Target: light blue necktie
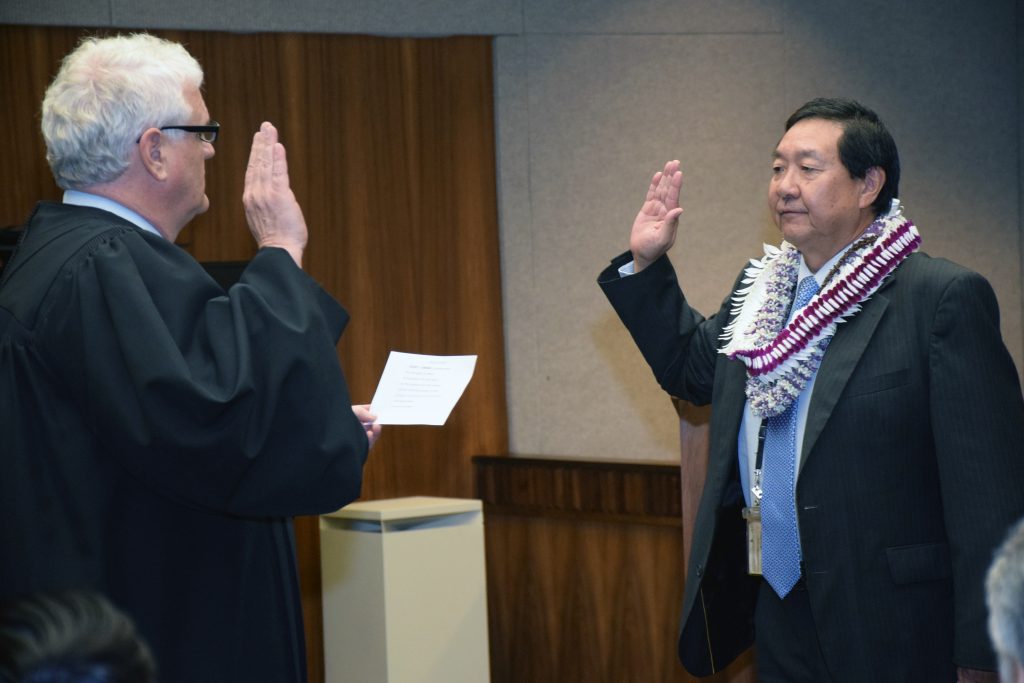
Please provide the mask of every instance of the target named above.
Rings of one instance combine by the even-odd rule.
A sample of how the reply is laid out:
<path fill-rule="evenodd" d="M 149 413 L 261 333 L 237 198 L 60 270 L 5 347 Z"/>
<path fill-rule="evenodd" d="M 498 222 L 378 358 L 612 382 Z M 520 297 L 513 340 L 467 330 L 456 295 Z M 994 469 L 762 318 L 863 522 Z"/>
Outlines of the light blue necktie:
<path fill-rule="evenodd" d="M 797 399 L 781 414 L 767 419 L 762 468 L 762 574 L 781 599 L 789 593 L 800 577 L 801 553 L 795 501 L 795 477 L 797 462 L 796 442 L 797 428 Z M 818 285 L 813 276 L 807 276 L 800 282 L 795 296 L 791 314 L 806 305 L 818 290 Z"/>

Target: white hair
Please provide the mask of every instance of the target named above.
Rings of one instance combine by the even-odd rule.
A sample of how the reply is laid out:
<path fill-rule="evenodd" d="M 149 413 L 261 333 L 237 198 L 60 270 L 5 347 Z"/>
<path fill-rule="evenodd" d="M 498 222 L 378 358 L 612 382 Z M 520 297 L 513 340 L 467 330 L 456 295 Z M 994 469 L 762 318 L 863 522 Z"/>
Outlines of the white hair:
<path fill-rule="evenodd" d="M 1024 665 L 1024 520 L 1017 523 L 997 553 L 986 577 L 986 598 L 989 612 L 988 629 L 995 649 L 1000 659 L 1000 673 L 1003 681 L 1011 681 L 1014 674 L 1014 666 Z"/>
<path fill-rule="evenodd" d="M 42 107 L 42 131 L 47 149 L 47 159 L 57 183 L 62 189 L 75 189 L 115 180 L 127 169 L 132 148 L 147 128 L 187 123 L 193 112 L 184 94 L 185 89 L 200 88 L 203 80 L 202 67 L 181 45 L 145 33 L 105 38 L 86 37 L 63 61 L 61 68 L 46 92 Z"/>

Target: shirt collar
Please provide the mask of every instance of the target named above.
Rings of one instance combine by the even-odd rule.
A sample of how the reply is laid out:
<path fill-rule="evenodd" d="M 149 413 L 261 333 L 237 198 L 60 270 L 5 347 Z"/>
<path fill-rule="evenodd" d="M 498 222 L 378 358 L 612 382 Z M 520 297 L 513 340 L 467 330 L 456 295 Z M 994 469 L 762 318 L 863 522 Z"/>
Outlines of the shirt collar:
<path fill-rule="evenodd" d="M 818 284 L 819 288 L 823 286 L 825 278 L 830 272 L 833 267 L 842 257 L 853 243 L 852 241 L 840 250 L 814 273 L 811 272 L 805 261 L 802 252 L 800 255 L 800 261 L 799 272 L 797 282 L 801 282 L 806 276 L 813 276 Z"/>
<path fill-rule="evenodd" d="M 63 195 L 63 203 L 100 209 L 107 211 L 116 215 L 145 231 L 163 237 L 159 231 L 151 223 L 136 212 L 109 198 L 94 194 L 77 190 L 66 190 Z"/>

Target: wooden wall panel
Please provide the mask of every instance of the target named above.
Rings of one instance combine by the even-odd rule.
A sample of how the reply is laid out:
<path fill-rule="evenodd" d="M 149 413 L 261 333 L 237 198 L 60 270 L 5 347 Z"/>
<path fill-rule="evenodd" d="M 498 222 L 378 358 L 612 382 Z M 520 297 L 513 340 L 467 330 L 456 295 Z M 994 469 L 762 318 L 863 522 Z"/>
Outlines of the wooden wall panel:
<path fill-rule="evenodd" d="M 485 515 L 492 683 L 564 683 L 571 680 L 592 683 L 694 682 L 677 661 L 676 648 L 684 569 L 680 468 L 676 465 L 523 458 L 481 457 L 476 459 L 478 496 L 484 501 Z M 725 671 L 706 680 L 721 683 L 752 682 L 750 652 Z"/>
<path fill-rule="evenodd" d="M 373 499 L 409 495 L 472 496 L 472 453 L 506 453 L 508 443 L 495 179 L 491 50 L 489 37 L 426 39 L 304 34 L 236 34 L 188 31 L 152 31 L 185 44 L 203 65 L 206 76 L 204 97 L 212 116 L 223 125 L 215 156 L 207 165 L 207 190 L 212 207 L 181 234 L 178 242 L 200 261 L 249 259 L 255 251 L 241 208 L 242 181 L 252 135 L 264 119 L 275 123 L 288 152 L 291 181 L 311 231 L 304 267 L 348 308 L 353 319 L 338 348 L 355 402 L 369 402 L 390 350 L 437 354 L 479 354 L 474 378 L 445 427 L 388 427 L 370 456 L 362 496 Z M 0 226 L 22 223 L 38 199 L 60 198 L 45 161 L 37 120 L 43 93 L 63 57 L 85 33 L 110 33 L 103 29 L 0 26 L 0 130 L 6 154 L 0 169 Z M 312 681 L 322 680 L 319 554 L 316 518 L 296 522 Z"/>
<path fill-rule="evenodd" d="M 58 199 L 60 195 L 45 160 L 45 149 L 39 127 L 39 113 L 45 89 L 55 73 L 63 56 L 77 40 L 81 30 L 60 28 L 42 29 L 0 26 L 0 91 L 3 105 L 0 109 L 0 134 L 4 156 L 0 166 L 0 226 L 21 225 L 38 199 Z"/>

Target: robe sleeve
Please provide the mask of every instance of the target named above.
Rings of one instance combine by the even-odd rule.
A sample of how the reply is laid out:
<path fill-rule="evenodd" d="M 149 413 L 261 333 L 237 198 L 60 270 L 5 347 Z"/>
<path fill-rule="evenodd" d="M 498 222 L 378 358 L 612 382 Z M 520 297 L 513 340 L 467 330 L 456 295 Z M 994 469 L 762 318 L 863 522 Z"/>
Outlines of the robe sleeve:
<path fill-rule="evenodd" d="M 41 320 L 52 329 L 40 338 L 59 340 L 60 348 L 50 349 L 58 381 L 65 381 L 102 446 L 128 473 L 161 494 L 184 503 L 216 511 L 255 516 L 313 514 L 337 509 L 357 497 L 369 442 L 354 413 L 335 347 L 348 318 L 347 313 L 280 249 L 261 249 L 226 295 L 191 257 L 174 245 L 134 230 L 100 239 L 66 265 Z"/>

